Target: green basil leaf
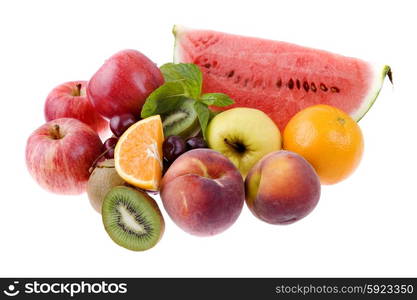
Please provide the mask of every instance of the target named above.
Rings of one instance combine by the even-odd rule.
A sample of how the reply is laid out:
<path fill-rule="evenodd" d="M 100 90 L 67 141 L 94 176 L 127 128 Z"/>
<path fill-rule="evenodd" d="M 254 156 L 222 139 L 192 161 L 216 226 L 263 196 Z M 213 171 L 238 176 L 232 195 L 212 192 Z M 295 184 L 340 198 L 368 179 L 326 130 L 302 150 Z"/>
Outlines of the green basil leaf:
<path fill-rule="evenodd" d="M 176 64 L 172 63 L 168 63 L 161 66 L 160 69 L 163 75 L 166 82 L 176 82 L 182 86 L 184 90 L 185 95 L 190 98 L 198 99 L 201 93 L 202 85 L 202 74 L 199 68 L 195 64 L 187 63 L 182 63 Z"/>
<path fill-rule="evenodd" d="M 155 90 L 149 95 L 144 104 L 142 108 L 141 115 L 142 118 L 146 118 L 153 115 L 166 113 L 175 109 L 181 100 L 185 99 L 184 90 L 182 86 L 174 82 L 167 82 Z"/>
<path fill-rule="evenodd" d="M 201 101 L 207 105 L 212 105 L 222 107 L 230 105 L 234 103 L 234 102 L 228 95 L 221 93 L 205 93 L 207 94 L 203 94 L 200 98 Z"/>
<path fill-rule="evenodd" d="M 194 108 L 197 114 L 204 139 L 206 139 L 206 130 L 210 117 L 210 109 L 203 103 L 199 101 L 196 101 L 194 104 Z"/>

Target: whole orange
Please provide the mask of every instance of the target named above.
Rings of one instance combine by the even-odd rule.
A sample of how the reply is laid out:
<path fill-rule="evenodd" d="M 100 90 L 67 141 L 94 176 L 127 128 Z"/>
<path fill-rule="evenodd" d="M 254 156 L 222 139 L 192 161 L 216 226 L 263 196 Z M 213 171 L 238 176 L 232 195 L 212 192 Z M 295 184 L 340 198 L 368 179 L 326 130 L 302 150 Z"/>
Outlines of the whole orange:
<path fill-rule="evenodd" d="M 315 169 L 320 178 L 321 184 L 334 184 L 343 180 L 349 176 L 357 167 L 362 157 L 364 146 L 363 136 L 360 128 L 356 122 L 348 115 L 342 111 L 334 107 L 326 105 L 315 105 L 300 111 L 289 121 L 284 131 L 283 138 L 283 148 L 297 153 L 304 157 Z"/>

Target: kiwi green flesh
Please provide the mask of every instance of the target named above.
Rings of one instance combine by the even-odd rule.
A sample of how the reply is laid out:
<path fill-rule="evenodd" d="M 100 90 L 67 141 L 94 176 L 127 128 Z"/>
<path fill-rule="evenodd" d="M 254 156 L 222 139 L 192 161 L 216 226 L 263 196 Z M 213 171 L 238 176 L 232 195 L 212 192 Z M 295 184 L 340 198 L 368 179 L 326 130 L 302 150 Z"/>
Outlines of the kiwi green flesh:
<path fill-rule="evenodd" d="M 151 248 L 156 245 L 162 236 L 164 229 L 164 221 L 161 213 L 155 201 L 145 193 L 129 187 L 123 186 L 118 186 L 111 189 L 109 193 L 105 197 L 102 208 L 102 218 L 105 229 L 112 240 L 119 245 L 130 250 L 137 251 L 143 251 Z"/>
<path fill-rule="evenodd" d="M 188 99 L 180 105 L 173 111 L 162 116 L 163 120 L 163 125 L 164 135 L 167 137 L 173 135 L 177 135 L 182 137 L 187 138 L 194 135 L 198 132 L 199 126 L 198 117 L 193 107 L 194 100 Z"/>

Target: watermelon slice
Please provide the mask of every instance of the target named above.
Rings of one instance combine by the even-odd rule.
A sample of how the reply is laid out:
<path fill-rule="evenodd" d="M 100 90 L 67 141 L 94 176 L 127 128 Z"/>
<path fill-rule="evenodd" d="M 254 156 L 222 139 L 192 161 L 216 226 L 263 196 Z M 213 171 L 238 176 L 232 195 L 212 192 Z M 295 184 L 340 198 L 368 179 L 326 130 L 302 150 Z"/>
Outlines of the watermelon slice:
<path fill-rule="evenodd" d="M 299 111 L 309 106 L 317 104 L 328 104 L 339 108 L 351 115 L 358 122 L 370 108 L 376 99 L 387 74 L 391 80 L 390 66 L 384 65 L 374 65 L 362 60 L 331 53 L 326 51 L 304 47 L 284 42 L 235 35 L 206 30 L 195 30 L 176 25 L 173 31 L 175 38 L 174 62 L 184 62 L 197 64 L 203 72 L 203 92 L 224 92 L 236 101 L 232 107 L 250 107 L 260 109 L 266 113 L 274 120 L 282 131 L 291 117 Z"/>

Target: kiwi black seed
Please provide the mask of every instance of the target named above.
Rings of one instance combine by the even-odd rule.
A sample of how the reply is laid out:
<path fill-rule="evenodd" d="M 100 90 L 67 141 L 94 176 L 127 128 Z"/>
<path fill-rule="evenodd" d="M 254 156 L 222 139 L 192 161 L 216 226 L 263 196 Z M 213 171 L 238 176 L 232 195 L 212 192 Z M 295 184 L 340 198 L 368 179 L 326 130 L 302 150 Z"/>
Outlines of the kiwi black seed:
<path fill-rule="evenodd" d="M 199 126 L 198 117 L 193 107 L 195 100 L 188 99 L 183 102 L 174 110 L 162 116 L 163 124 L 164 136 L 169 137 L 167 136 L 175 135 L 183 137 L 185 139 L 189 137 L 197 134 L 200 128 Z"/>
<path fill-rule="evenodd" d="M 157 244 L 163 234 L 165 225 L 162 214 L 155 201 L 145 193 L 130 187 L 124 186 L 118 186 L 112 188 L 105 198 L 102 207 L 102 218 L 105 229 L 113 241 L 119 245 L 130 250 L 137 251 L 143 251 L 151 248 Z"/>
<path fill-rule="evenodd" d="M 87 185 L 87 194 L 89 199 L 92 206 L 97 212 L 101 213 L 102 204 L 106 195 L 113 187 L 126 184 L 124 180 L 119 176 L 115 168 L 114 159 L 107 159 L 103 161 L 98 163 L 93 171 L 90 176 Z"/>

